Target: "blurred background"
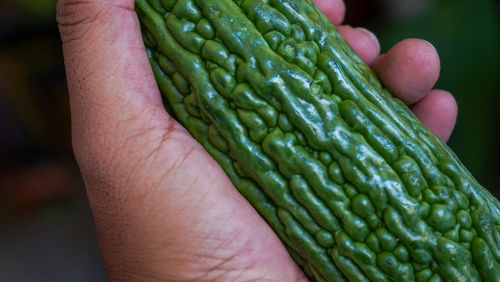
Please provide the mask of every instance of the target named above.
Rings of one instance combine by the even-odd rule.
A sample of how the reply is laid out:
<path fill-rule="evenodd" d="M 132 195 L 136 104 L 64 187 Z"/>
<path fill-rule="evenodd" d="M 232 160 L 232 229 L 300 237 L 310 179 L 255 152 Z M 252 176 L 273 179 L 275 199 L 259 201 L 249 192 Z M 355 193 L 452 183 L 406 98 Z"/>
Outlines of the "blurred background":
<path fill-rule="evenodd" d="M 105 274 L 95 238 L 93 223 L 82 182 L 71 151 L 68 100 L 61 47 L 55 17 L 55 0 L 0 1 L 0 247 L 0 281 L 105 281 Z M 449 144 L 476 178 L 496 195 L 500 196 L 500 181 L 496 175 L 500 168 L 500 113 L 498 109 L 500 84 L 500 21 L 499 4 L 494 0 L 469 1 L 464 0 L 346 0 L 347 9 L 346 24 L 370 28 L 380 39 L 383 52 L 402 39 L 411 37 L 422 38 L 435 45 L 441 57 L 442 73 L 436 87 L 449 90 L 455 95 L 459 105 L 459 113 L 457 125 Z"/>

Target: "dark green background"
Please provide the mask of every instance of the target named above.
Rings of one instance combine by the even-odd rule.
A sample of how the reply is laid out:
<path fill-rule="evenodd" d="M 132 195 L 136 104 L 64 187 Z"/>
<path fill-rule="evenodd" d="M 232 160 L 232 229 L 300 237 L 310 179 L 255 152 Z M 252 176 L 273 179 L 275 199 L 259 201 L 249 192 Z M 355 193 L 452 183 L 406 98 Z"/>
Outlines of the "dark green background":
<path fill-rule="evenodd" d="M 0 254 L 0 272 L 6 281 L 105 281 L 104 271 L 93 232 L 92 219 L 85 198 L 83 185 L 71 153 L 69 111 L 61 47 L 55 20 L 55 0 L 0 1 L 0 241 L 4 245 Z M 500 196 L 500 181 L 497 177 L 500 160 L 500 113 L 498 109 L 500 84 L 500 14 L 498 4 L 493 0 L 348 0 L 346 22 L 354 26 L 366 26 L 380 38 L 383 51 L 404 38 L 422 38 L 434 44 L 441 58 L 441 77 L 435 87 L 448 90 L 454 94 L 460 107 L 457 125 L 449 144 L 476 178 L 496 195 Z"/>

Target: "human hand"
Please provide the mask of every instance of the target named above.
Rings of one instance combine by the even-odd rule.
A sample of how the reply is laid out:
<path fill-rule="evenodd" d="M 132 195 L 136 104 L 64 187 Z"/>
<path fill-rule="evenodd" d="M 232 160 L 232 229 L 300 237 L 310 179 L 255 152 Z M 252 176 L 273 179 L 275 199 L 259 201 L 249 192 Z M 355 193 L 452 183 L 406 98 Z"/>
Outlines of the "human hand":
<path fill-rule="evenodd" d="M 232 185 L 219 166 L 189 134 L 165 112 L 143 45 L 133 0 L 60 0 L 58 4 L 58 19 L 63 43 L 72 118 L 73 148 L 84 179 L 95 220 L 98 239 L 107 271 L 110 280 L 230 280 L 270 280 L 283 281 L 306 280 L 304 275 L 291 259 L 275 234 Z M 456 115 L 456 105 L 450 93 L 439 90 L 431 90 L 439 75 L 439 58 L 434 48 L 424 41 L 412 39 L 397 44 L 386 54 L 379 56 L 379 45 L 376 38 L 365 30 L 339 26 L 339 30 L 360 57 L 376 71 L 386 86 L 398 97 L 411 106 L 417 116 L 442 139 L 446 140 L 452 131 Z M 343 19 L 344 7 L 340 0 L 316 0 L 317 4 L 336 25 Z"/>

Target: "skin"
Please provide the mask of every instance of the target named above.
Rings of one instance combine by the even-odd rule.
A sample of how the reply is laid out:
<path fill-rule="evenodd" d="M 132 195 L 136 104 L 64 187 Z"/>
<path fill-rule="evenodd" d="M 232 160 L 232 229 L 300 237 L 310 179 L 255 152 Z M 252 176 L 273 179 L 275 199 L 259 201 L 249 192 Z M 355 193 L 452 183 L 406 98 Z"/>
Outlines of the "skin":
<path fill-rule="evenodd" d="M 59 0 L 57 14 L 63 45 L 71 107 L 73 149 L 86 186 L 89 200 L 95 220 L 97 235 L 109 280 L 158 281 L 253 280 L 266 281 L 299 281 L 307 279 L 289 256 L 277 237 L 256 212 L 235 189 L 218 165 L 190 135 L 163 110 L 159 91 L 154 80 L 141 38 L 133 0 Z M 416 115 L 445 142 L 452 132 L 458 108 L 451 94 L 442 90 L 432 90 L 439 74 L 440 65 L 438 54 L 432 45 L 422 40 L 408 39 L 397 44 L 385 54 L 379 56 L 380 48 L 376 37 L 365 29 L 339 26 L 339 30 L 362 59 L 374 69 L 388 88 L 398 97 L 410 105 Z M 336 25 L 342 22 L 345 9 L 342 0 L 316 0 L 315 2 Z"/>

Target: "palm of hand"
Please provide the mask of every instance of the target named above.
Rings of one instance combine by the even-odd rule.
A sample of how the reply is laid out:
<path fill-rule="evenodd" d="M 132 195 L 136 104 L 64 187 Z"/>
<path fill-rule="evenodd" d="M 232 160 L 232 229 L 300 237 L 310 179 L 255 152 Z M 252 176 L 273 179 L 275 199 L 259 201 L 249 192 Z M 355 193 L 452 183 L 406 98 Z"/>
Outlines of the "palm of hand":
<path fill-rule="evenodd" d="M 99 240 L 109 277 L 113 279 L 150 280 L 267 280 L 288 281 L 306 279 L 291 259 L 277 237 L 255 211 L 235 189 L 218 165 L 186 131 L 166 114 L 143 47 L 137 20 L 133 10 L 133 0 L 117 0 L 101 2 L 63 0 L 58 3 L 58 17 L 63 41 L 71 103 L 74 151 L 83 175 L 96 223 Z M 456 105 L 449 93 L 431 89 L 437 79 L 439 71 L 439 60 L 433 47 L 424 41 L 408 40 L 401 42 L 384 55 L 378 57 L 379 47 L 375 37 L 363 30 L 340 25 L 339 30 L 353 48 L 379 75 L 387 87 L 413 108 L 417 116 L 442 139 L 447 139 L 453 127 L 456 114 Z M 338 25 L 343 19 L 343 4 L 339 1 L 317 1 L 317 5 Z"/>

